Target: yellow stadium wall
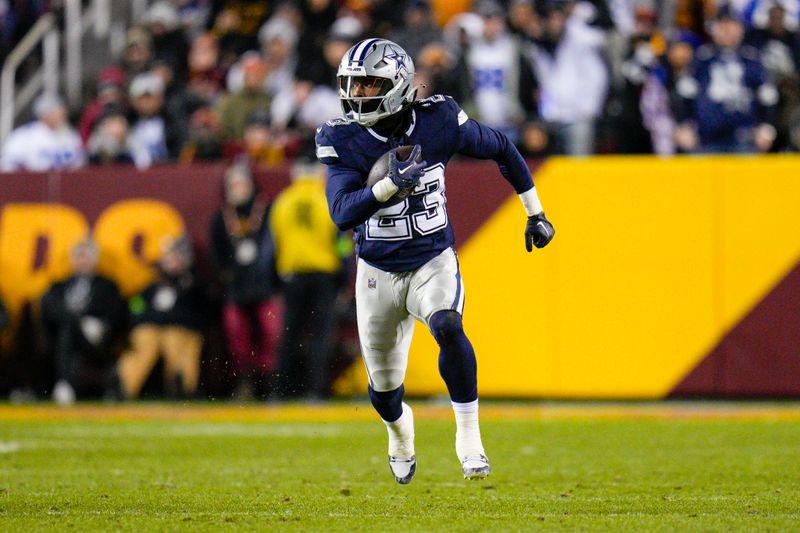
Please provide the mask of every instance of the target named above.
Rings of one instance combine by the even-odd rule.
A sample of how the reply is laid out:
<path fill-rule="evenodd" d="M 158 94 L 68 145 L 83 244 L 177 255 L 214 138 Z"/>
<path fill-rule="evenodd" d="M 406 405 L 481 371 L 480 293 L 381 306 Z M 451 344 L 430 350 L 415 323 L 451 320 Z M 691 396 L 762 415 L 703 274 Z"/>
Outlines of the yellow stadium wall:
<path fill-rule="evenodd" d="M 699 394 L 800 395 L 800 156 L 661 158 L 616 157 L 548 160 L 535 174 L 537 189 L 558 232 L 550 247 L 527 254 L 523 246 L 524 211 L 493 163 L 455 161 L 447 167 L 448 207 L 457 236 L 461 269 L 466 285 L 465 325 L 479 357 L 479 387 L 484 397 L 660 398 L 681 390 Z M 15 315 L 25 302 L 35 302 L 49 282 L 66 274 L 66 250 L 89 231 L 103 243 L 103 267 L 129 294 L 147 280 L 161 235 L 187 228 L 202 259 L 210 218 L 218 204 L 221 167 L 163 167 L 144 174 L 131 168 L 100 168 L 72 173 L 4 176 L 0 185 L 0 295 Z M 446 392 L 437 372 L 437 346 L 420 324 L 411 351 L 406 386 L 410 394 L 438 394 Z M 367 376 L 358 360 L 336 387 L 341 392 L 365 393 Z M 271 197 L 288 182 L 288 168 L 280 168 L 261 178 L 264 193 Z M 209 380 L 219 369 L 208 368 Z"/>
<path fill-rule="evenodd" d="M 556 227 L 556 237 L 549 247 L 526 254 L 522 244 L 524 213 L 515 195 L 511 196 L 458 251 L 466 289 L 465 326 L 478 354 L 479 386 L 482 396 L 593 398 L 663 398 L 775 284 L 794 268 L 800 257 L 800 158 L 792 156 L 718 157 L 659 159 L 651 157 L 613 157 L 548 160 L 534 176 L 546 211 Z M 437 394 L 446 392 L 437 372 L 438 347 L 418 323 L 405 386 L 410 394 Z"/>

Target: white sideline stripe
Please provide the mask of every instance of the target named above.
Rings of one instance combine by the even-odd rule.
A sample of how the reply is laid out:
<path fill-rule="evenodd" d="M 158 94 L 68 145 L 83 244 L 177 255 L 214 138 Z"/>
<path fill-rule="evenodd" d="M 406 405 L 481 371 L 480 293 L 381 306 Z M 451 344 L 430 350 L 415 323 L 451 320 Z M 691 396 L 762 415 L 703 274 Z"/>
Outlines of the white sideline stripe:
<path fill-rule="evenodd" d="M 262 437 L 291 438 L 295 437 L 318 438 L 337 436 L 345 434 L 345 429 L 323 424 L 292 424 L 286 425 L 264 424 L 205 424 L 195 424 L 179 425 L 171 427 L 146 427 L 138 426 L 135 422 L 128 426 L 115 426 L 111 427 L 103 426 L 92 426 L 68 428 L 64 427 L 48 433 L 49 436 L 61 439 L 95 437 L 99 438 L 124 436 L 149 438 L 153 436 L 186 437 Z"/>
<path fill-rule="evenodd" d="M 18 451 L 23 447 L 19 443 L 15 442 L 6 442 L 0 441 L 0 454 L 8 454 L 13 453 Z"/>
<path fill-rule="evenodd" d="M 338 154 L 333 146 L 318 146 L 316 152 L 317 158 L 330 157 L 339 157 Z"/>

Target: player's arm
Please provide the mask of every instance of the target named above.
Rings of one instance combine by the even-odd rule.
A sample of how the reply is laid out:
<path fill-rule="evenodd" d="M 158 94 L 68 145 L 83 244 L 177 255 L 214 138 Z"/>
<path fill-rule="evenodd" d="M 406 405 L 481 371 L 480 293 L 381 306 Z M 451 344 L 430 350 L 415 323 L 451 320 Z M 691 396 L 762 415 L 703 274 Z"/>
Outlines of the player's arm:
<path fill-rule="evenodd" d="M 519 197 L 528 216 L 525 232 L 526 249 L 530 252 L 533 245 L 539 248 L 546 246 L 552 239 L 555 232 L 553 226 L 545 217 L 529 168 L 520 153 L 506 135 L 467 117 L 463 110 L 459 110 L 458 119 L 459 138 L 457 152 L 466 155 L 480 159 L 491 159 L 496 162 L 503 177 L 513 186 Z"/>
<path fill-rule="evenodd" d="M 351 229 L 363 223 L 382 207 L 372 188 L 364 187 L 361 172 L 340 164 L 330 164 L 327 168 L 326 193 L 330 215 L 339 230 L 344 231 Z"/>
<path fill-rule="evenodd" d="M 342 121 L 331 121 L 319 127 L 315 135 L 316 155 L 320 162 L 327 166 L 326 193 L 329 212 L 334 223 L 342 232 L 354 228 L 364 222 L 381 208 L 380 202 L 372 188 L 364 187 L 364 180 L 361 172 L 352 165 L 341 159 L 339 152 L 345 153 L 337 136 L 336 124 L 341 125 Z"/>

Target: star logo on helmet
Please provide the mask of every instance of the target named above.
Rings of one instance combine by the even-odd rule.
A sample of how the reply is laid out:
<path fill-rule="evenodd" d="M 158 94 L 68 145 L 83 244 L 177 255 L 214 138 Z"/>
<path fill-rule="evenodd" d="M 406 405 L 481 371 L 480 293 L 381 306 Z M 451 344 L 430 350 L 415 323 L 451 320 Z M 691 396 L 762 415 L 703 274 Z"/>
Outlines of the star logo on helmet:
<path fill-rule="evenodd" d="M 395 64 L 396 69 L 399 76 L 400 70 L 405 70 L 408 75 L 408 68 L 406 64 L 407 55 L 403 53 L 398 52 L 394 47 L 389 46 L 385 49 L 390 53 L 384 53 L 384 60 L 392 60 Z"/>

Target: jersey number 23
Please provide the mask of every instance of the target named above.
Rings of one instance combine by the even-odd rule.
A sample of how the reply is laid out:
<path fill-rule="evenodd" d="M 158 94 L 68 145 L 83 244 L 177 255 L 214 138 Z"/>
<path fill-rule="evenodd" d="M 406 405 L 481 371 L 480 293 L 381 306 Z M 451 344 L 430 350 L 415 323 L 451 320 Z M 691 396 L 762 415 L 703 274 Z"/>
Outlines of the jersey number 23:
<path fill-rule="evenodd" d="M 380 240 L 391 241 L 412 239 L 414 235 L 412 229 L 422 236 L 428 235 L 444 229 L 448 223 L 448 219 L 445 207 L 446 202 L 443 166 L 439 164 L 432 167 L 427 168 L 424 175 L 410 197 L 395 205 L 377 211 L 366 223 L 366 239 L 371 240 Z M 411 209 L 412 203 L 416 208 Z M 422 201 L 418 201 L 420 196 Z"/>

